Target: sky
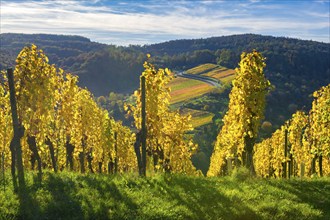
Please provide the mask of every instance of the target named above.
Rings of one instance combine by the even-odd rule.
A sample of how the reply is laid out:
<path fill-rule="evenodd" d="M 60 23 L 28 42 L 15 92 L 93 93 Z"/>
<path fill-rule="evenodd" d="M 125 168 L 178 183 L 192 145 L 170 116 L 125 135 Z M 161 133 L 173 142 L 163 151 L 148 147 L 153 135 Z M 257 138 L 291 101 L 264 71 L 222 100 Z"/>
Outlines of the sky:
<path fill-rule="evenodd" d="M 53 34 L 76 35 L 87 37 L 96 42 L 118 45 L 140 45 L 157 43 L 177 39 L 191 39 L 249 33 L 288 37 L 330 43 L 330 0 L 167 0 L 139 0 L 40 0 L 1 0 L 0 11 L 1 16 L 0 25 L 0 33 L 40 33 Z"/>

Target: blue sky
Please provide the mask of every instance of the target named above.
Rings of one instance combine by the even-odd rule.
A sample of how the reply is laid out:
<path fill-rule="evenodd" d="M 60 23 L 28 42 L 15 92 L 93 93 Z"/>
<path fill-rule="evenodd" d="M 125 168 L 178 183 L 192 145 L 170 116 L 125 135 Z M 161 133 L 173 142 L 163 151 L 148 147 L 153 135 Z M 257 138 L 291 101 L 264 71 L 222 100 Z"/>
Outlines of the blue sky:
<path fill-rule="evenodd" d="M 248 33 L 290 37 L 330 43 L 330 0 L 217 0 L 147 0 L 143 1 L 133 0 L 120 1 L 114 0 L 1 0 L 1 33 L 13 32 L 18 33 L 41 33 L 79 35 L 87 37 L 94 41 L 103 43 L 119 45 L 140 44 L 149 44 L 178 39 L 189 39 Z"/>

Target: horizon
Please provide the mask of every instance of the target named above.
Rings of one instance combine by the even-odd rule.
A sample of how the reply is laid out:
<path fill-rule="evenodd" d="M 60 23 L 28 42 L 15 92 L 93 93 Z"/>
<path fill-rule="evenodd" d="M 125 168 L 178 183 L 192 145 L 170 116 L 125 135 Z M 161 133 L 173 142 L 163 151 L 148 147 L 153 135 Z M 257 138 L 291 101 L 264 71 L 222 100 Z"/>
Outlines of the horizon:
<path fill-rule="evenodd" d="M 3 34 L 32 35 L 50 35 L 68 37 L 82 37 L 86 39 L 90 40 L 90 42 L 98 43 L 108 45 L 122 47 L 137 46 L 141 46 L 141 47 L 150 45 L 159 44 L 160 44 L 172 41 L 189 40 L 197 40 L 201 39 L 206 40 L 212 38 L 230 37 L 234 36 L 249 35 L 258 35 L 264 37 L 284 38 L 296 40 L 307 41 L 311 41 L 315 42 L 320 43 L 330 44 L 330 42 L 322 42 L 313 40 L 309 40 L 292 37 L 281 36 L 277 36 L 258 34 L 250 33 L 234 34 L 228 35 L 216 36 L 197 38 L 185 38 L 175 39 L 171 39 L 164 41 L 148 44 L 141 44 L 119 45 L 108 43 L 104 43 L 95 41 L 92 39 L 81 35 L 69 34 L 58 34 L 38 33 L 20 33 L 8 32 L 6 33 L 0 33 L 0 35 Z"/>
<path fill-rule="evenodd" d="M 256 0 L 235 1 L 217 0 L 203 0 L 159 1 L 155 2 L 150 0 L 140 1 L 135 0 L 117 1 L 97 0 L 89 1 L 67 0 L 42 0 L 37 2 L 32 0 L 1 0 L 1 33 L 45 34 L 72 35 L 82 36 L 96 42 L 121 46 L 154 44 L 173 40 L 206 38 L 245 34 L 254 34 L 268 36 L 293 38 L 303 40 L 311 40 L 319 42 L 330 43 L 329 0 L 299 1 L 276 1 L 270 0 L 266 1 Z"/>

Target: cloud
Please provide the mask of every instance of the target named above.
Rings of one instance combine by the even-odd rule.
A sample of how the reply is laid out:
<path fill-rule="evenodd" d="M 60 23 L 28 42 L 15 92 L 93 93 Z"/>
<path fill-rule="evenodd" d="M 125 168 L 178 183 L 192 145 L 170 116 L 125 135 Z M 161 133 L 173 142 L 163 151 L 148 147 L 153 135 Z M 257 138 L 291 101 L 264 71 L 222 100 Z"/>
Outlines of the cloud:
<path fill-rule="evenodd" d="M 287 6 L 276 4 L 264 4 L 258 1 L 248 1 L 238 4 L 232 4 L 227 1 L 160 1 L 156 3 L 152 1 L 122 1 L 118 2 L 101 0 L 87 1 L 74 1 L 52 0 L 34 1 L 28 0 L 24 1 L 2 1 L 1 8 L 1 32 L 38 33 L 71 34 L 79 34 L 90 38 L 94 41 L 124 45 L 133 44 L 147 44 L 182 38 L 196 38 L 244 33 L 253 33 L 291 37 L 329 42 L 329 33 L 323 30 L 329 29 L 328 18 L 322 14 L 322 10 L 309 11 L 309 17 L 305 19 L 300 16 L 296 16 L 288 11 L 284 17 L 282 10 Z M 315 30 L 321 30 L 316 34 Z"/>

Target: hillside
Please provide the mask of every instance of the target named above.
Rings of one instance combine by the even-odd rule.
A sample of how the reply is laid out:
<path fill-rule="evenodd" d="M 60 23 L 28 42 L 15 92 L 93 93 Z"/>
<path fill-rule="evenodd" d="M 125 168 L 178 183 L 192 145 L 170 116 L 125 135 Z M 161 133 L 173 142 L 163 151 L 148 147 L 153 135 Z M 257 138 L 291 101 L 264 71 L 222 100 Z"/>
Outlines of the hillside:
<path fill-rule="evenodd" d="M 46 172 L 42 185 L 33 182 L 33 178 L 36 174 L 30 171 L 27 175 L 28 189 L 26 196 L 27 202 L 26 207 L 27 213 L 22 217 L 23 205 L 19 203 L 19 199 L 13 192 L 12 185 L 8 174 L 5 185 L 1 184 L 0 199 L 0 219 L 50 219 L 194 219 L 198 220 L 209 219 L 287 219 L 324 220 L 330 218 L 330 182 L 329 178 L 303 180 L 299 179 L 284 180 L 250 179 L 243 173 L 234 173 L 231 177 L 211 178 L 176 175 L 156 175 L 142 179 L 132 175 L 112 175 L 92 174 L 86 175 L 70 172 L 62 172 L 58 173 Z"/>
<path fill-rule="evenodd" d="M 13 66 L 17 55 L 25 45 L 35 44 L 44 51 L 49 58 L 50 62 L 63 69 L 67 72 L 71 72 L 80 76 L 79 85 L 87 88 L 92 91 L 95 96 L 108 95 L 110 91 L 114 91 L 122 93 L 130 93 L 138 86 L 139 74 L 143 69 L 142 64 L 145 59 L 145 55 L 141 52 L 136 51 L 131 48 L 118 47 L 113 45 L 107 45 L 94 42 L 84 37 L 76 36 L 39 34 L 0 34 L 1 49 L 0 50 L 0 69 L 4 69 Z"/>
<path fill-rule="evenodd" d="M 205 63 L 218 64 L 232 69 L 236 68 L 242 51 L 250 51 L 255 49 L 262 53 L 267 59 L 266 64 L 265 74 L 275 88 L 267 98 L 266 118 L 274 124 L 282 124 L 297 109 L 310 110 L 311 96 L 312 92 L 325 85 L 330 82 L 330 44 L 289 38 L 265 36 L 250 34 L 236 35 L 203 39 L 181 40 L 175 40 L 163 43 L 143 47 L 144 50 L 149 52 L 162 62 L 158 64 L 177 69 L 189 69 Z M 212 69 L 212 65 L 209 65 L 208 71 Z"/>
<path fill-rule="evenodd" d="M 165 67 L 184 70 L 206 63 L 218 64 L 232 69 L 236 67 L 242 51 L 250 51 L 255 48 L 267 57 L 267 65 L 266 74 L 276 87 L 288 91 L 292 96 L 303 95 L 308 95 L 313 91 L 330 81 L 330 44 L 287 38 L 248 34 L 189 40 L 176 40 L 152 45 L 121 47 L 97 43 L 83 37 L 73 36 L 35 34 L 31 35 L 21 34 L 1 34 L 0 68 L 4 69 L 13 63 L 17 54 L 23 46 L 32 43 L 43 49 L 50 58 L 51 62 L 64 69 L 80 75 L 80 85 L 88 87 L 96 96 L 108 95 L 110 91 L 122 93 L 132 93 L 138 86 L 138 76 L 142 69 L 142 65 L 146 53 L 151 53 L 153 62 Z M 296 104 L 300 106 L 306 105 L 306 102 Z"/>
<path fill-rule="evenodd" d="M 298 109 L 309 111 L 312 92 L 330 83 L 330 44 L 296 39 L 248 34 L 188 40 L 176 40 L 152 45 L 121 47 L 97 43 L 85 38 L 77 36 L 50 35 L 38 34 L 33 35 L 17 34 L 0 34 L 1 45 L 0 56 L 0 69 L 6 68 L 13 63 L 18 52 L 27 44 L 34 43 L 44 50 L 49 57 L 51 62 L 68 71 L 79 75 L 79 85 L 88 88 L 96 97 L 103 96 L 100 103 L 108 109 L 116 119 L 124 120 L 123 103 L 128 97 L 139 86 L 139 76 L 143 70 L 142 64 L 146 59 L 145 53 L 151 53 L 150 61 L 160 67 L 168 67 L 175 71 L 185 71 L 191 74 L 202 74 L 210 77 L 214 77 L 222 81 L 233 79 L 227 76 L 232 75 L 240 58 L 241 51 L 250 51 L 255 48 L 267 58 L 266 62 L 267 66 L 265 70 L 266 77 L 270 80 L 275 89 L 267 96 L 266 120 L 271 122 L 274 131 Z M 177 77 L 172 83 L 173 89 L 172 93 L 173 97 L 172 101 L 177 106 L 188 107 L 198 111 L 210 108 L 210 112 L 216 116 L 213 121 L 217 126 L 215 133 L 221 124 L 221 118 L 226 110 L 230 87 L 227 87 L 224 94 L 212 93 L 214 89 L 207 84 L 192 80 Z M 115 94 L 115 99 L 109 96 L 110 91 Z M 210 115 L 206 118 L 210 119 Z"/>
<path fill-rule="evenodd" d="M 168 63 L 171 67 L 178 66 L 183 66 L 190 67 L 196 66 L 196 62 L 201 62 L 200 64 L 209 62 L 213 63 L 217 61 L 224 66 L 231 68 L 235 68 L 240 58 L 241 51 L 250 51 L 255 49 L 262 53 L 267 57 L 268 70 L 271 72 L 279 72 L 285 75 L 292 74 L 298 75 L 321 76 L 325 74 L 324 70 L 329 70 L 329 44 L 311 41 L 302 40 L 290 38 L 266 36 L 251 34 L 244 34 L 242 35 L 237 35 L 217 37 L 202 39 L 180 40 L 174 40 L 167 42 L 143 47 L 144 51 L 150 53 L 155 56 L 159 56 L 164 58 L 164 63 Z"/>
<path fill-rule="evenodd" d="M 17 55 L 22 49 L 25 45 L 35 44 L 39 47 L 43 49 L 53 64 L 54 63 L 69 71 L 73 65 L 73 59 L 81 54 L 101 50 L 107 47 L 107 45 L 96 43 L 87 38 L 79 36 L 53 35 L 41 34 L 1 34 L 1 49 L 0 54 L 2 59 L 0 65 L 1 69 L 3 69 L 13 65 Z"/>

